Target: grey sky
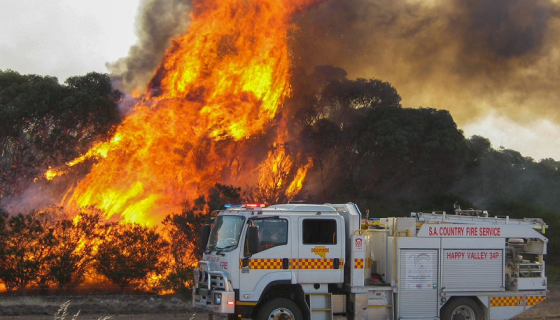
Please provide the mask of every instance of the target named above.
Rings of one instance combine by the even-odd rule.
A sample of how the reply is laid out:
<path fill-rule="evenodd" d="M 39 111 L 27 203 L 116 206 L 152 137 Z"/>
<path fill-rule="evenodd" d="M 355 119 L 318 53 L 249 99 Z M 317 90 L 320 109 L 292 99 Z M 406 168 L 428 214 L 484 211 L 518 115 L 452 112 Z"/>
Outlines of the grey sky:
<path fill-rule="evenodd" d="M 11 69 L 24 74 L 56 75 L 62 83 L 68 76 L 81 75 L 91 71 L 106 72 L 105 64 L 127 55 L 129 47 L 135 43 L 134 21 L 138 7 L 139 0 L 98 0 L 92 1 L 50 0 L 46 1 L 34 0 L 1 0 L 0 21 L 0 70 Z"/>

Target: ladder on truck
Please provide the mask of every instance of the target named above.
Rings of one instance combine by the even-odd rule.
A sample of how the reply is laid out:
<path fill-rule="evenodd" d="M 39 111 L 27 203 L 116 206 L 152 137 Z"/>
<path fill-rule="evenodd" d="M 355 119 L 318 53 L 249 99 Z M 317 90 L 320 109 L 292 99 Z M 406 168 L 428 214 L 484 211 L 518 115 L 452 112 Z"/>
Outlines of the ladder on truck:
<path fill-rule="evenodd" d="M 489 217 L 485 211 L 480 211 L 486 214 L 476 215 L 448 214 L 444 211 L 442 212 L 435 212 L 427 213 L 413 212 L 410 216 L 416 217 L 418 222 L 423 223 L 457 224 L 494 225 L 518 225 L 530 227 L 544 234 L 547 226 L 541 218 L 531 218 L 513 219 L 508 216 L 502 217 L 497 216 L 493 217 Z M 460 211 L 456 210 L 456 214 Z M 472 211 L 476 210 L 467 210 Z"/>

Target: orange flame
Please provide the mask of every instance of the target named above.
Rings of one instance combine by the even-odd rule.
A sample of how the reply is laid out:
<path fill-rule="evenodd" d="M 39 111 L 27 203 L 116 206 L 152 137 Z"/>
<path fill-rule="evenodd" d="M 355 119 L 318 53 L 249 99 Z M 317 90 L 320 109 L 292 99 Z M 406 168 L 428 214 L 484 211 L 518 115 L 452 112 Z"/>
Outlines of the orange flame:
<path fill-rule="evenodd" d="M 158 223 L 164 215 L 178 210 L 185 199 L 193 198 L 205 192 L 217 182 L 240 182 L 241 177 L 251 174 L 260 167 L 247 156 L 241 173 L 231 169 L 233 155 L 247 139 L 263 132 L 278 113 L 283 100 L 289 92 L 289 67 L 288 32 L 293 27 L 290 21 L 291 15 L 323 0 L 197 0 L 194 4 L 188 33 L 175 40 L 157 71 L 144 101 L 136 105 L 133 113 L 124 120 L 111 141 L 98 144 L 83 156 L 66 164 L 71 167 L 93 156 L 99 160 L 85 179 L 81 181 L 70 196 L 69 204 L 80 206 L 94 205 L 105 211 L 107 216 L 119 214 L 125 221 L 149 224 Z M 299 170 L 289 192 L 294 196 L 302 187 L 310 163 Z M 279 158 L 275 161 L 289 161 L 291 168 L 292 160 Z M 285 186 L 290 181 L 278 181 Z"/>
<path fill-rule="evenodd" d="M 313 166 L 313 162 L 311 158 L 309 158 L 308 163 L 304 166 L 298 169 L 298 170 L 295 177 L 289 187 L 287 188 L 286 195 L 289 200 L 293 200 L 301 190 L 303 188 L 303 184 L 308 170 Z"/>
<path fill-rule="evenodd" d="M 51 169 L 49 169 L 44 175 L 44 177 L 48 180 L 52 180 L 57 177 L 63 175 L 67 173 L 66 171 L 62 171 Z"/>

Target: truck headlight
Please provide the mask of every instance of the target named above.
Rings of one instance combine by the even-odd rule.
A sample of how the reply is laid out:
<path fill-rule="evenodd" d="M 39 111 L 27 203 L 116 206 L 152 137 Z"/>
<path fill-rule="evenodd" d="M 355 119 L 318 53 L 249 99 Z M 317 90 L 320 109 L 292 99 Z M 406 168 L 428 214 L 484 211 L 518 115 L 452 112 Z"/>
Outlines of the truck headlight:
<path fill-rule="evenodd" d="M 222 301 L 222 294 L 220 293 L 215 293 L 214 296 L 214 305 L 221 305 Z"/>

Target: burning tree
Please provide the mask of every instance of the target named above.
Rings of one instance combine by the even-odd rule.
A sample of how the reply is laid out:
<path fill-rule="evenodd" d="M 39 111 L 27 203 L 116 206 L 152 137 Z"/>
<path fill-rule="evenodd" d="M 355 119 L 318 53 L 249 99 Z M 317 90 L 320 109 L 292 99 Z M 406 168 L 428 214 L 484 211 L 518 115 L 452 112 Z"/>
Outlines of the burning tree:
<path fill-rule="evenodd" d="M 158 269 L 159 259 L 154 248 L 163 249 L 166 245 L 157 231 L 134 224 L 158 225 L 166 215 L 175 214 L 166 221 L 166 226 L 180 229 L 187 241 L 190 236 L 179 223 L 187 223 L 188 228 L 196 228 L 199 224 L 195 217 L 210 213 L 210 206 L 199 204 L 177 216 L 186 201 L 196 199 L 205 194 L 218 182 L 250 185 L 255 184 L 254 174 L 261 171 L 257 197 L 270 202 L 294 196 L 302 187 L 302 182 L 311 163 L 296 153 L 287 153 L 281 148 L 289 138 L 286 128 L 286 120 L 279 116 L 282 104 L 289 93 L 290 60 L 288 46 L 289 34 L 293 29 L 292 16 L 322 0 L 271 0 L 257 1 L 217 0 L 194 0 L 188 32 L 173 41 L 142 98 L 135 104 L 134 109 L 111 133 L 112 137 L 102 140 L 78 157 L 46 172 L 45 179 L 50 180 L 70 172 L 77 165 L 89 160 L 94 163 L 89 174 L 76 185 L 72 185 L 63 201 L 64 207 L 73 209 L 96 206 L 107 219 L 116 215 L 122 224 L 111 224 L 104 239 L 98 244 L 87 236 L 75 221 L 60 220 L 52 227 L 51 235 L 57 244 L 53 246 L 59 255 L 48 269 L 49 281 L 55 281 L 62 287 L 79 281 L 90 252 L 95 251 L 95 269 L 123 289 L 132 281 L 137 280 Z M 88 88 L 87 92 L 106 92 L 104 83 L 92 75 L 85 78 L 69 78 L 68 89 Z M 86 105 L 80 97 L 87 102 L 98 101 L 100 107 L 112 106 L 102 99 L 90 99 L 90 95 L 81 95 L 68 100 L 79 106 Z M 176 262 L 181 270 L 186 264 L 175 251 Z M 79 108 L 67 114 L 88 114 Z M 56 123 L 45 126 L 45 130 L 58 128 Z M 82 127 L 74 135 L 89 131 Z M 54 83 L 57 79 L 45 79 Z M 153 243 L 149 249 L 145 243 Z"/>
<path fill-rule="evenodd" d="M 200 227 L 206 223 L 210 217 L 210 213 L 204 197 L 195 200 L 192 206 L 189 202 L 185 203 L 184 208 L 181 213 L 167 216 L 163 221 L 164 229 L 169 239 L 169 244 L 170 261 L 168 273 L 164 282 L 167 287 L 177 292 L 187 292 L 192 280 L 193 270 L 200 253 L 197 247 L 198 241 L 198 235 Z"/>
<path fill-rule="evenodd" d="M 301 183 L 307 173 L 307 171 L 311 165 L 311 162 L 307 165 L 298 168 L 296 173 L 293 172 L 297 165 L 284 146 L 281 146 L 270 152 L 268 157 L 260 166 L 259 171 L 258 182 L 256 186 L 247 190 L 248 195 L 250 202 L 260 202 L 268 205 L 273 204 L 286 202 L 288 200 L 292 200 L 302 188 Z"/>
<path fill-rule="evenodd" d="M 0 200 L 10 196 L 20 195 L 47 168 L 59 166 L 88 150 L 96 140 L 103 139 L 120 120 L 117 105 L 122 93 L 112 89 L 111 80 L 107 74 L 89 73 L 84 76 L 69 77 L 63 85 L 58 83 L 57 79 L 53 77 L 32 75 L 22 75 L 10 70 L 0 72 Z M 87 172 L 87 166 L 80 169 Z"/>
<path fill-rule="evenodd" d="M 99 143 L 82 156 L 66 164 L 71 167 L 93 157 L 98 161 L 87 176 L 72 192 L 67 204 L 79 207 L 93 205 L 103 210 L 108 217 L 118 215 L 128 222 L 157 224 L 167 215 L 180 210 L 185 200 L 194 199 L 205 193 L 216 183 L 253 184 L 255 172 L 278 159 L 276 155 L 266 153 L 272 145 L 281 145 L 288 139 L 285 120 L 278 116 L 282 103 L 289 93 L 290 66 L 287 34 L 295 28 L 291 22 L 293 15 L 322 0 L 269 0 L 261 1 L 211 0 L 194 2 L 189 31 L 174 41 L 156 72 L 143 99 L 136 104 L 133 112 L 123 122 L 109 141 Z M 271 184 L 294 195 L 300 190 L 306 171 L 294 167 L 287 176 Z M 285 159 L 293 155 L 286 155 L 276 167 L 289 163 L 300 165 L 298 161 Z M 249 153 L 257 145 L 266 150 L 255 153 Z M 301 161 L 301 168 L 311 165 L 306 161 Z M 262 137 L 273 141 L 257 140 Z"/>
<path fill-rule="evenodd" d="M 164 267 L 160 258 L 167 245 L 160 234 L 153 228 L 149 228 L 134 224 L 119 224 L 115 223 L 110 226 L 104 241 L 99 244 L 95 258 L 96 259 L 95 266 L 96 271 L 124 290 L 132 281 L 136 281 L 144 279 L 149 274 L 153 272 L 158 273 Z"/>
<path fill-rule="evenodd" d="M 48 260 L 51 258 L 50 251 L 53 239 L 52 230 L 44 228 L 36 213 L 24 215 L 20 214 L 8 217 L 4 212 L 0 212 L 0 226 L 4 227 L 0 232 L 0 278 L 9 292 L 14 289 L 23 290 L 30 283 L 35 281 L 40 285 L 45 285 L 47 280 L 44 266 L 48 265 Z"/>
<path fill-rule="evenodd" d="M 167 236 L 169 244 L 170 262 L 168 272 L 164 281 L 164 286 L 177 292 L 186 292 L 190 287 L 192 280 L 193 269 L 202 253 L 199 245 L 199 231 L 202 226 L 211 222 L 212 212 L 223 208 L 225 204 L 237 203 L 241 203 L 241 189 L 230 186 L 217 184 L 211 188 L 207 197 L 201 196 L 192 203 L 186 202 L 181 213 L 169 215 L 163 220 L 164 232 Z"/>
<path fill-rule="evenodd" d="M 54 240 L 52 251 L 52 259 L 48 265 L 49 275 L 59 288 L 66 289 L 76 286 L 82 283 L 87 270 L 93 260 L 94 253 L 97 246 L 102 242 L 102 238 L 107 231 L 107 224 L 102 221 L 102 212 L 93 208 L 83 210 L 73 219 L 66 218 L 56 222 L 53 230 Z"/>

